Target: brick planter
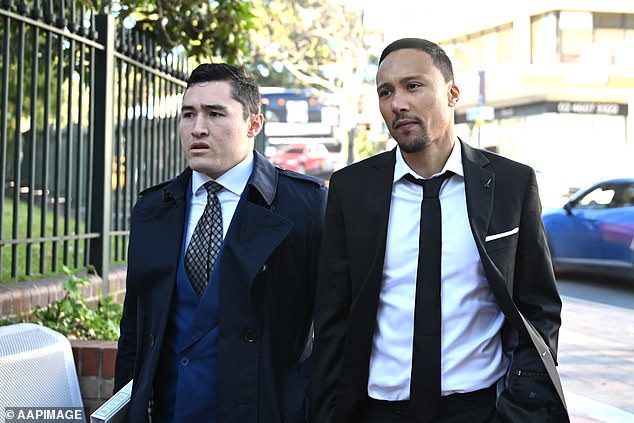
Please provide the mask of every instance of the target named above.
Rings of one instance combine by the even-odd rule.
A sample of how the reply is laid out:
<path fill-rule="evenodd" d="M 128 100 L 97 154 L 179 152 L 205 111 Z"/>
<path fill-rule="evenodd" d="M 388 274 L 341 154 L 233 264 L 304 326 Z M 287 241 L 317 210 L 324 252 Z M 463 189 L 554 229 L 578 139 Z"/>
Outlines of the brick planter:
<path fill-rule="evenodd" d="M 65 294 L 61 284 L 68 278 L 64 275 L 39 280 L 20 282 L 13 284 L 0 284 L 0 317 L 12 317 L 20 319 L 26 317 L 32 313 L 36 306 L 45 307 L 54 302 L 63 298 Z M 114 301 L 122 303 L 125 295 L 125 286 L 126 268 L 121 266 L 111 268 L 109 276 L 110 295 Z M 102 279 L 95 275 L 88 275 L 89 283 L 80 287 L 82 295 L 89 305 L 94 304 L 99 297 L 103 283 Z"/>
<path fill-rule="evenodd" d="M 95 411 L 99 406 L 112 396 L 114 381 L 114 374 L 115 362 L 117 351 L 117 343 L 113 341 L 81 340 L 70 340 L 71 344 L 79 381 L 80 388 L 84 407 L 88 415 Z"/>
<path fill-rule="evenodd" d="M 79 340 L 70 340 L 77 372 L 84 406 L 88 415 L 94 411 L 112 395 L 114 380 L 114 370 L 117 351 L 117 343 L 113 341 Z M 64 274 L 56 277 L 6 285 L 0 285 L 0 317 L 12 317 L 18 319 L 27 318 L 37 306 L 45 307 L 66 295 L 61 285 L 67 278 Z M 115 301 L 122 302 L 125 294 L 125 278 L 126 270 L 125 265 L 111 268 L 109 275 L 110 295 Z M 89 275 L 90 282 L 81 288 L 82 295 L 89 304 L 97 301 L 103 284 L 100 277 L 93 275 Z"/>

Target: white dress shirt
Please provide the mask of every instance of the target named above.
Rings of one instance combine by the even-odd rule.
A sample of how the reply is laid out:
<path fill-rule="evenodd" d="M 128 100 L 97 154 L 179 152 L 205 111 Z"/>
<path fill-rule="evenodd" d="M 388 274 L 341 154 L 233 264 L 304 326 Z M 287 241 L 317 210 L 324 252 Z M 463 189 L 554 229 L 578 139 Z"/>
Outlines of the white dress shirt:
<path fill-rule="evenodd" d="M 222 211 L 223 239 L 225 238 L 242 193 L 252 172 L 254 159 L 252 151 L 244 160 L 232 168 L 215 180 L 218 183 L 224 188 L 216 194 L 220 202 Z M 208 192 L 203 185 L 212 179 L 208 176 L 196 171 L 192 171 L 191 186 L 192 191 L 186 238 L 188 245 L 197 223 L 201 216 L 207 203 Z"/>
<path fill-rule="evenodd" d="M 486 280 L 468 219 L 460 142 L 456 140 L 451 154 L 441 173 L 451 171 L 456 174 L 444 183 L 440 191 L 442 219 L 441 302 L 442 321 L 441 332 L 441 389 L 443 395 L 461 392 L 470 392 L 488 387 L 504 375 L 509 363 L 502 351 L 500 331 L 504 322 L 504 316 L 498 306 Z M 401 178 L 408 173 L 420 178 L 405 162 L 399 149 L 397 149 L 382 284 L 377 315 L 377 321 L 369 367 L 368 395 L 373 398 L 387 400 L 405 400 L 409 398 L 414 325 L 414 313 L 422 192 L 423 187 Z"/>

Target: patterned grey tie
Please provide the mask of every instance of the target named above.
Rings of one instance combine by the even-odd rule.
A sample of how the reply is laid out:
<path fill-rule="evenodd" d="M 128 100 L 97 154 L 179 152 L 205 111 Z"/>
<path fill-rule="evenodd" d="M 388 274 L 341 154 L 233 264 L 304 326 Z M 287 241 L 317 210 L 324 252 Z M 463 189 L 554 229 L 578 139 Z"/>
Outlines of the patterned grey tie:
<path fill-rule="evenodd" d="M 221 206 L 216 193 L 223 189 L 223 186 L 213 181 L 208 181 L 204 186 L 208 193 L 207 203 L 202 215 L 197 224 L 193 233 L 185 255 L 185 267 L 193 287 L 200 298 L 205 290 L 210 273 L 213 268 L 223 240 Z"/>

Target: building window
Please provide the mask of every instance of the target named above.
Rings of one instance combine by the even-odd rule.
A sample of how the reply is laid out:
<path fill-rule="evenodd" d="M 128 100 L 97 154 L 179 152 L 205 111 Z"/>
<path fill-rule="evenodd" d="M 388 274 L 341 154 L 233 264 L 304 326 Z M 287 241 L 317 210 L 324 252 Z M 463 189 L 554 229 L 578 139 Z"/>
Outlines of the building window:
<path fill-rule="evenodd" d="M 494 66 L 500 64 L 511 63 L 513 60 L 513 25 L 510 23 L 505 25 L 499 26 L 491 29 L 448 41 L 441 44 L 452 57 L 455 70 L 459 71 L 479 69 L 485 66 Z"/>
<path fill-rule="evenodd" d="M 546 14 L 532 17 L 531 20 L 531 64 L 552 64 L 558 62 L 557 41 L 557 12 L 551 12 Z"/>
<path fill-rule="evenodd" d="M 505 26 L 499 27 L 497 33 L 497 54 L 500 64 L 505 64 L 512 63 L 514 59 L 513 51 L 515 51 L 514 47 L 513 32 L 513 28 L 512 24 L 510 24 Z"/>
<path fill-rule="evenodd" d="M 593 47 L 593 15 L 588 12 L 575 12 L 561 11 L 559 17 L 560 60 L 562 63 L 578 63 L 588 56 L 597 54 Z"/>
<path fill-rule="evenodd" d="M 542 15 L 531 17 L 531 63 L 536 64 L 569 63 L 587 63 L 595 65 L 612 65 L 633 66 L 634 62 L 631 52 L 634 48 L 634 14 L 564 11 L 553 11 Z"/>

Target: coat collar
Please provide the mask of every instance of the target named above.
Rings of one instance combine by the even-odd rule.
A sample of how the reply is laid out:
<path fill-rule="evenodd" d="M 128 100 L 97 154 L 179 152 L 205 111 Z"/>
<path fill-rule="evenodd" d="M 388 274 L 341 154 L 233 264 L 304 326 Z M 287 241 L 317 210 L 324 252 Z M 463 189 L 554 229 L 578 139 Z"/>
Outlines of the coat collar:
<path fill-rule="evenodd" d="M 276 194 L 277 181 L 278 175 L 274 165 L 259 152 L 254 151 L 254 163 L 252 173 L 246 187 L 247 191 L 248 199 L 269 208 L 272 204 Z M 185 200 L 187 191 L 191 179 L 192 171 L 188 166 L 182 173 L 175 178 L 164 183 L 160 188 L 162 201 L 165 203 L 173 201 Z M 141 196 L 146 193 L 155 187 L 142 191 Z"/>
<path fill-rule="evenodd" d="M 267 208 L 271 207 L 276 194 L 278 175 L 275 166 L 260 153 L 254 150 L 254 162 L 253 171 L 247 185 L 247 198 L 250 200 L 262 205 Z"/>
<path fill-rule="evenodd" d="M 277 170 L 265 157 L 255 152 L 253 171 L 234 215 L 229 229 L 224 240 L 219 263 L 212 276 L 216 280 L 211 286 L 220 287 L 215 296 L 210 294 L 209 287 L 203 296 L 192 320 L 192 325 L 182 345 L 180 351 L 189 347 L 215 327 L 216 321 L 207 317 L 210 308 L 217 308 L 221 317 L 229 327 L 243 321 L 247 313 L 253 313 L 253 307 L 250 296 L 243 293 L 250 292 L 258 274 L 264 274 L 268 271 L 266 262 L 273 252 L 286 238 L 293 226 L 293 222 L 284 216 L 277 214 L 272 206 L 277 192 Z M 251 315 L 249 318 L 258 319 Z"/>
<path fill-rule="evenodd" d="M 188 166 L 184 171 L 175 178 L 157 186 L 161 193 L 161 199 L 163 203 L 167 203 L 175 201 L 184 201 L 186 198 L 192 174 L 192 171 Z M 155 187 L 151 187 L 141 192 L 140 196 L 144 195 L 149 191 L 155 189 Z"/>

